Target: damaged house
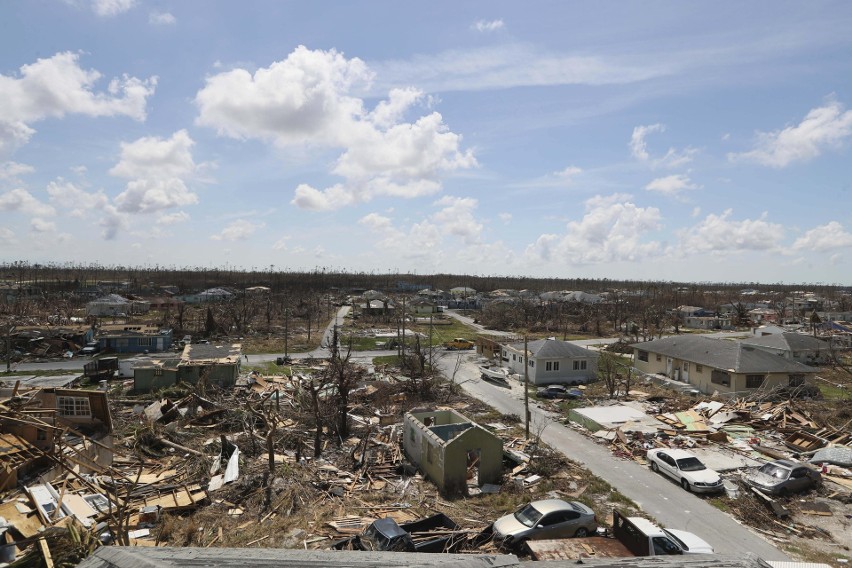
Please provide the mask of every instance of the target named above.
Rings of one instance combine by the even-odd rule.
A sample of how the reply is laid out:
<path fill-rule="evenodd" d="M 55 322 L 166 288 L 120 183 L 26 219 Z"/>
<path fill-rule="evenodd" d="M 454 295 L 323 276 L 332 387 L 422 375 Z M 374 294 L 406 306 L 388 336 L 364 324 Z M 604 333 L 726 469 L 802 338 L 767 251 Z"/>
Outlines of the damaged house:
<path fill-rule="evenodd" d="M 3 458 L 0 470 L 0 490 L 14 487 L 21 476 L 36 468 L 49 467 L 54 464 L 55 452 L 60 451 L 83 473 L 97 471 L 112 464 L 112 425 L 106 392 L 100 391 L 48 388 L 21 390 L 17 388 L 0 388 L 0 454 Z"/>
<path fill-rule="evenodd" d="M 709 394 L 716 392 L 728 394 L 764 389 L 800 386 L 817 373 L 819 369 L 767 352 L 747 343 L 699 336 L 676 336 L 630 345 L 634 350 L 634 365 L 638 370 L 648 374 L 661 374 L 678 381 L 692 385 L 702 393 Z"/>
<path fill-rule="evenodd" d="M 478 486 L 502 483 L 503 444 L 499 438 L 464 416 L 450 409 L 406 413 L 404 417 L 404 450 L 409 460 L 414 464 L 446 495 L 465 493 L 469 483 Z"/>
<path fill-rule="evenodd" d="M 242 354 L 240 344 L 215 345 L 209 344 L 187 344 L 179 358 L 152 359 L 134 368 L 134 392 L 149 392 L 181 382 L 196 384 L 202 379 L 223 388 L 233 387 L 239 375 Z"/>
<path fill-rule="evenodd" d="M 141 353 L 170 351 L 172 349 L 173 333 L 171 329 L 162 330 L 156 326 L 141 324 L 119 324 L 117 325 L 101 325 L 95 338 L 102 352 L 126 353 Z"/>

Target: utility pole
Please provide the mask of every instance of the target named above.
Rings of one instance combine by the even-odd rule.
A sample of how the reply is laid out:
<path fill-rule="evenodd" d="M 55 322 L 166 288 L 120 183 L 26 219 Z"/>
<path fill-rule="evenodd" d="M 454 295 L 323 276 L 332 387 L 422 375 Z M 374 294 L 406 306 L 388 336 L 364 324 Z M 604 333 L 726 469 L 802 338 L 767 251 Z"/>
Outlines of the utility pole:
<path fill-rule="evenodd" d="M 429 360 L 430 370 L 434 368 L 433 361 L 433 354 L 434 350 L 433 347 L 433 316 L 430 312 L 429 323 Z"/>
<path fill-rule="evenodd" d="M 11 334 L 15 329 L 16 325 L 11 325 L 7 328 L 6 341 L 6 373 L 11 373 Z"/>
<path fill-rule="evenodd" d="M 524 395 L 525 417 L 525 438 L 529 441 L 529 426 L 530 420 L 529 401 L 528 386 L 529 382 L 528 363 L 528 336 L 524 335 L 524 353 L 523 357 L 524 371 Z"/>

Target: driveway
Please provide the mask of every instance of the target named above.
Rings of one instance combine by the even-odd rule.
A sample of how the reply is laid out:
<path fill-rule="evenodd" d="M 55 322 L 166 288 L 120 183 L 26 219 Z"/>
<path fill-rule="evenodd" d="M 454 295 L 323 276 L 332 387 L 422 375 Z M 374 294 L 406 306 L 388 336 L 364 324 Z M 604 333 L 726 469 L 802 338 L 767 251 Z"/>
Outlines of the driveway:
<path fill-rule="evenodd" d="M 757 534 L 706 502 L 635 462 L 614 457 L 607 447 L 599 445 L 583 435 L 555 421 L 558 417 L 539 408 L 534 398 L 530 400 L 531 419 L 530 424 L 531 435 L 543 426 L 542 440 L 568 457 L 582 464 L 635 502 L 663 526 L 693 532 L 712 544 L 718 554 L 741 555 L 749 550 L 766 560 L 791 560 L 788 556 Z M 481 379 L 475 362 L 476 354 L 453 353 L 438 360 L 438 365 L 447 376 L 451 374 L 458 357 L 462 357 L 462 364 L 454 378 L 468 393 L 504 414 L 524 415 L 523 386 L 510 378 L 511 388 L 500 387 Z"/>

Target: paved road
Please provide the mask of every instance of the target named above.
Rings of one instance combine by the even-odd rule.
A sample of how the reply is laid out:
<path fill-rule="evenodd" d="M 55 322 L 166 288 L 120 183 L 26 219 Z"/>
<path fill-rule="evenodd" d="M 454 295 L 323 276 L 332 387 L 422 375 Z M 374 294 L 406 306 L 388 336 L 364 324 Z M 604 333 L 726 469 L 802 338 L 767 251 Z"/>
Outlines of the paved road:
<path fill-rule="evenodd" d="M 633 461 L 622 460 L 613 456 L 609 449 L 594 442 L 582 434 L 554 421 L 555 416 L 542 410 L 530 400 L 531 432 L 535 431 L 539 425 L 546 424 L 542 433 L 544 441 L 570 458 L 581 463 L 639 505 L 664 526 L 689 531 L 697 534 L 713 545 L 717 553 L 738 555 L 751 551 L 766 560 L 791 560 L 785 554 L 760 536 L 703 500 L 683 490 L 679 486 Z M 454 379 L 471 395 L 495 408 L 502 413 L 523 416 L 523 386 L 510 379 L 511 388 L 506 388 L 481 380 L 472 354 L 458 354 L 463 362 Z M 457 359 L 453 356 L 440 358 L 439 363 L 444 373 L 451 373 Z"/>

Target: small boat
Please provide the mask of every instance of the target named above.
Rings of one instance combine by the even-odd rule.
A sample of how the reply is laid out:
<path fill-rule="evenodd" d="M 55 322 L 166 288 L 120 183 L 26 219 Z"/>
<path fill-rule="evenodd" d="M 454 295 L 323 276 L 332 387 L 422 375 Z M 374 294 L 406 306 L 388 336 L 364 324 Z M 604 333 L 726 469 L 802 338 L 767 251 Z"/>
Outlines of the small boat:
<path fill-rule="evenodd" d="M 491 368 L 483 366 L 479 366 L 478 369 L 480 370 L 482 378 L 487 379 L 505 381 L 508 379 L 509 374 L 509 370 L 501 367 Z"/>

